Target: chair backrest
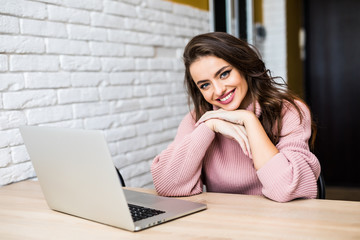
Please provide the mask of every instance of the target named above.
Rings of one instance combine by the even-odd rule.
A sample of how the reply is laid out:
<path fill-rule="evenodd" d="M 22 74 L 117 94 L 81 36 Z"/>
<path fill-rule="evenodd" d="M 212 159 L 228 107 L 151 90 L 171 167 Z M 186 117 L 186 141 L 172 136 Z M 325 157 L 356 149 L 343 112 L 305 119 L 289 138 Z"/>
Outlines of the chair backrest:
<path fill-rule="evenodd" d="M 125 182 L 120 172 L 120 170 L 115 167 L 116 170 L 119 178 L 120 184 L 121 182 L 122 187 L 126 187 L 126 186 Z"/>
<path fill-rule="evenodd" d="M 325 182 L 322 174 L 321 172 L 317 181 L 318 193 L 318 199 L 325 199 L 326 195 Z"/>

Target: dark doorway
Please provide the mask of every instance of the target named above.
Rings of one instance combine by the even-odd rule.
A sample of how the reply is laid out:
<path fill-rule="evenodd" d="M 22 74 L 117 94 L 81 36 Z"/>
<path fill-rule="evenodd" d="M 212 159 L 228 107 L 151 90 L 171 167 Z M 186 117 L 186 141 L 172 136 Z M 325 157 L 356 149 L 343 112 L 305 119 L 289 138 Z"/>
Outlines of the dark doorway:
<path fill-rule="evenodd" d="M 231 8 L 231 13 L 227 12 L 226 1 L 222 0 L 212 0 L 213 2 L 214 10 L 213 8 L 214 14 L 214 31 L 225 32 L 229 32 L 229 29 L 227 29 L 227 14 L 231 14 L 232 16 L 236 15 L 240 16 L 238 20 L 234 19 L 236 21 L 238 21 L 238 27 L 237 32 L 238 30 L 239 36 L 238 37 L 246 41 L 248 40 L 247 17 L 247 11 L 246 0 L 237 0 L 237 4 L 234 4 L 234 1 L 231 2 L 232 7 Z"/>
<path fill-rule="evenodd" d="M 219 0 L 213 0 L 214 8 L 214 30 L 220 32 L 227 32 L 226 25 L 226 6 L 225 1 Z"/>
<path fill-rule="evenodd" d="M 360 91 L 360 0 L 304 0 L 306 39 L 305 86 L 306 99 L 310 106 L 318 126 L 318 134 L 315 152 L 321 163 L 323 172 L 327 185 L 360 187 Z"/>

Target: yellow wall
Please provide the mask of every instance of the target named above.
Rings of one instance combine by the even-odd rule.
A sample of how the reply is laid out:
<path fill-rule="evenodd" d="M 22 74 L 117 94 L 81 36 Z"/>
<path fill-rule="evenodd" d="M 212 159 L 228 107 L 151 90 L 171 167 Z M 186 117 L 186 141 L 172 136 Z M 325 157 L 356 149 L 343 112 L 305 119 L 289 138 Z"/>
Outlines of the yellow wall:
<path fill-rule="evenodd" d="M 257 23 L 263 23 L 263 8 L 262 10 L 263 1 L 261 0 L 254 0 L 254 22 Z"/>
<path fill-rule="evenodd" d="M 302 11 L 301 13 L 302 5 L 302 0 L 292 0 L 290 1 L 286 1 L 286 15 L 287 23 L 286 21 L 287 43 L 287 71 L 288 85 L 289 89 L 293 91 L 301 97 L 304 97 L 303 68 L 303 63 L 300 56 L 299 37 L 299 31 L 301 27 L 302 23 Z"/>
<path fill-rule="evenodd" d="M 191 0 L 166 0 L 171 2 L 183 4 L 198 8 L 202 10 L 208 11 L 209 9 L 209 7 L 208 0 L 195 0 L 197 1 Z"/>

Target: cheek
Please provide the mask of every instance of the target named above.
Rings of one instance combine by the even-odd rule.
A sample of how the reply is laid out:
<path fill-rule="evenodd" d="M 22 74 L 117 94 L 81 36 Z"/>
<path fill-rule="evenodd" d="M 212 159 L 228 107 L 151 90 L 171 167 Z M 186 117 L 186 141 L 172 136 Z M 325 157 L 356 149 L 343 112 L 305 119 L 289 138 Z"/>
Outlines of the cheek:
<path fill-rule="evenodd" d="M 206 91 L 204 92 L 200 91 L 200 92 L 204 99 L 208 102 L 211 100 L 211 94 L 210 93 Z"/>
<path fill-rule="evenodd" d="M 248 90 L 248 86 L 245 80 L 242 85 L 243 91 L 246 93 Z"/>
<path fill-rule="evenodd" d="M 246 81 L 245 80 L 245 84 L 246 92 L 248 92 L 249 87 Z"/>
<path fill-rule="evenodd" d="M 241 89 L 242 92 L 246 93 L 248 89 L 248 85 L 245 79 L 242 78 L 239 83 L 239 85 Z"/>
<path fill-rule="evenodd" d="M 208 94 L 207 96 L 206 92 L 201 92 L 202 95 L 205 100 L 208 100 Z"/>

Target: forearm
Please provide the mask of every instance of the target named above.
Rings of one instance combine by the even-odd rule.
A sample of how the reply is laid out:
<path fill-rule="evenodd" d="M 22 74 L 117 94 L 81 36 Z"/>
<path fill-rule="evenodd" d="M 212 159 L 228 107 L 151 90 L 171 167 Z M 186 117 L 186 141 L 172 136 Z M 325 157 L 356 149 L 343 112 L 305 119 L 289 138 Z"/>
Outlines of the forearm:
<path fill-rule="evenodd" d="M 299 115 L 294 107 L 284 109 L 282 120 L 282 128 L 279 141 L 276 146 L 280 153 L 275 156 L 257 172 L 259 179 L 262 183 L 263 187 L 262 193 L 266 196 L 277 201 L 288 201 L 297 198 L 315 198 L 317 191 L 316 181 L 320 173 L 320 165 L 318 160 L 315 155 L 310 152 L 308 142 L 311 135 L 311 117 L 310 112 L 304 104 L 297 102 L 303 113 L 303 117 L 301 121 Z"/>
<path fill-rule="evenodd" d="M 268 162 L 272 158 L 276 155 L 279 151 L 269 138 L 259 120 L 254 113 L 247 111 L 244 120 L 244 125 L 247 133 L 255 169 L 258 170 Z"/>

